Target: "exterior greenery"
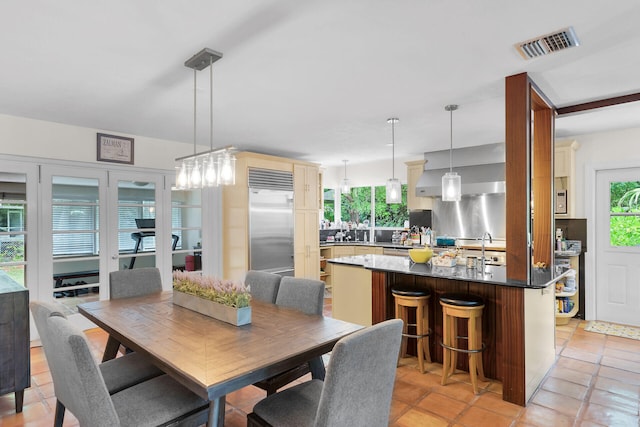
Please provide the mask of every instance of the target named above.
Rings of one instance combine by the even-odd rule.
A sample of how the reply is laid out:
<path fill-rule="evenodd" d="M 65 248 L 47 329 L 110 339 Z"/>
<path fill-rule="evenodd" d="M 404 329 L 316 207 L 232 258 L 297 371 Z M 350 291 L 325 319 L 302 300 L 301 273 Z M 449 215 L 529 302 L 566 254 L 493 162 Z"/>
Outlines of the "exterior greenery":
<path fill-rule="evenodd" d="M 610 242 L 611 246 L 625 247 L 634 246 L 640 246 L 640 181 L 631 181 L 629 182 L 615 182 L 610 184 Z"/>
<path fill-rule="evenodd" d="M 407 195 L 407 185 L 402 185 L 402 203 L 396 204 L 387 204 L 385 194 L 386 190 L 386 186 L 380 186 L 374 187 L 375 194 L 374 201 L 374 215 L 376 227 L 403 227 L 405 220 L 408 220 Z M 349 194 L 341 194 L 341 217 L 343 221 L 350 221 L 357 224 L 363 223 L 366 220 L 372 223 L 372 199 L 371 195 L 372 187 L 353 187 Z M 326 213 L 324 218 L 328 219 Z"/>

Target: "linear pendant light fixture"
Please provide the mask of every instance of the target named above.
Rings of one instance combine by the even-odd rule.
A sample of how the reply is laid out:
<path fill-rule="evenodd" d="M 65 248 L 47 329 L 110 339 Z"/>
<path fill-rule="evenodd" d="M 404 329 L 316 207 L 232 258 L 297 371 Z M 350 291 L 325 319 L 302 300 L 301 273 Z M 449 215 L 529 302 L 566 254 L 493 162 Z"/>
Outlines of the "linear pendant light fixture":
<path fill-rule="evenodd" d="M 401 184 L 399 180 L 395 178 L 395 124 L 400 120 L 397 118 L 390 118 L 386 121 L 391 124 L 392 132 L 392 178 L 387 181 L 386 186 L 386 204 L 394 204 L 401 203 L 402 196 L 401 189 Z"/>
<path fill-rule="evenodd" d="M 446 173 L 442 178 L 442 201 L 461 201 L 461 178 L 457 173 L 452 171 L 453 134 L 453 126 L 452 121 L 453 111 L 458 110 L 458 105 L 453 104 L 445 106 L 445 110 L 450 112 L 450 171 Z"/>
<path fill-rule="evenodd" d="M 340 186 L 340 190 L 342 194 L 346 194 L 350 193 L 351 188 L 350 181 L 347 177 L 347 171 L 346 173 L 347 168 L 347 164 L 348 160 L 343 160 L 344 164 L 344 177 L 341 182 Z"/>
<path fill-rule="evenodd" d="M 223 57 L 222 53 L 205 48 L 185 62 L 185 66 L 194 70 L 194 107 L 193 134 L 194 154 L 176 159 L 176 188 L 185 190 L 222 185 L 233 185 L 235 181 L 235 157 L 232 152 L 234 147 L 213 148 L 213 69 L 212 64 Z M 210 150 L 196 154 L 196 134 L 197 122 L 196 118 L 197 98 L 197 71 L 201 71 L 209 66 L 210 69 Z"/>

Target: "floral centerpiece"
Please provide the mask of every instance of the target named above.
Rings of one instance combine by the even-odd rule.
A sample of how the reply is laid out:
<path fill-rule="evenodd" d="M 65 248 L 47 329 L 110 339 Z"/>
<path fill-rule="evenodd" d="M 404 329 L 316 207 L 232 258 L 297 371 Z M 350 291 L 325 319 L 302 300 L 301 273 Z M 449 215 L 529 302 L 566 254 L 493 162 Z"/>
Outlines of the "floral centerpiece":
<path fill-rule="evenodd" d="M 250 323 L 251 319 L 250 295 L 248 287 L 243 284 L 229 280 L 223 280 L 213 277 L 178 271 L 174 271 L 173 276 L 173 288 L 174 292 L 173 303 L 200 313 L 238 326 Z"/>

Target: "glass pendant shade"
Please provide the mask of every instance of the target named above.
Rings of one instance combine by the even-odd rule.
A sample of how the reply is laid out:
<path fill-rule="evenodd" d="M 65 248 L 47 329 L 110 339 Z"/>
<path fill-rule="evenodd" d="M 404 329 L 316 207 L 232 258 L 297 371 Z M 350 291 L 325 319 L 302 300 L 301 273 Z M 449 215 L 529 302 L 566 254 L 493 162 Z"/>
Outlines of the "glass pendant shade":
<path fill-rule="evenodd" d="M 206 168 L 204 168 L 204 181 L 203 179 L 204 185 L 211 187 L 218 185 L 217 172 L 217 162 L 212 153 L 206 162 Z"/>
<path fill-rule="evenodd" d="M 349 179 L 345 178 L 343 179 L 342 180 L 340 186 L 340 190 L 342 194 L 346 194 L 350 193 L 351 187 Z"/>
<path fill-rule="evenodd" d="M 201 170 L 199 166 L 199 163 L 196 159 L 194 162 L 193 168 L 192 168 L 189 181 L 190 181 L 190 187 L 193 188 L 200 188 L 202 183 L 202 179 Z"/>
<path fill-rule="evenodd" d="M 393 178 L 388 180 L 387 179 L 386 188 L 386 203 L 389 204 L 397 203 L 401 203 L 401 199 L 402 193 L 400 180 Z"/>
<path fill-rule="evenodd" d="M 401 184 L 399 180 L 395 178 L 395 124 L 400 120 L 397 118 L 390 118 L 386 121 L 391 124 L 392 132 L 392 178 L 387 181 L 386 188 L 386 204 L 394 204 L 401 203 L 402 196 L 401 189 Z"/>
<path fill-rule="evenodd" d="M 344 164 L 344 177 L 341 182 L 340 185 L 340 191 L 342 194 L 346 194 L 350 193 L 351 187 L 349 179 L 347 178 L 347 174 L 346 167 L 348 160 L 343 160 Z"/>
<path fill-rule="evenodd" d="M 445 106 L 445 110 L 450 112 L 450 170 L 442 178 L 442 201 L 456 202 L 461 200 L 461 178 L 458 173 L 452 171 L 453 141 L 453 120 L 452 122 L 453 111 L 458 110 L 458 105 L 453 104 Z"/>
<path fill-rule="evenodd" d="M 176 168 L 176 185 L 178 189 L 183 189 L 187 188 L 188 180 L 188 176 L 187 167 L 185 162 L 182 162 L 181 166 Z"/>
<path fill-rule="evenodd" d="M 455 172 L 447 172 L 442 178 L 442 201 L 461 201 L 461 177 Z"/>
<path fill-rule="evenodd" d="M 219 163 L 219 185 L 235 185 L 235 166 L 236 158 L 229 151 L 225 151 L 224 153 L 220 155 Z"/>

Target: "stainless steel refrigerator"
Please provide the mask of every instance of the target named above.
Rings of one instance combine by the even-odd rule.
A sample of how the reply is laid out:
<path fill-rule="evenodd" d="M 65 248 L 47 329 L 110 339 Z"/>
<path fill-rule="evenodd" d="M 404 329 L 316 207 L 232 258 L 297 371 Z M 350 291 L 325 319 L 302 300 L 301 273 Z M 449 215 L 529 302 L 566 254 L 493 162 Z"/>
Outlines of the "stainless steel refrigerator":
<path fill-rule="evenodd" d="M 284 276 L 292 276 L 294 272 L 294 224 L 293 183 L 292 174 L 278 171 L 271 171 L 259 169 L 250 169 L 249 184 L 249 265 L 251 270 L 265 271 L 280 274 Z"/>

